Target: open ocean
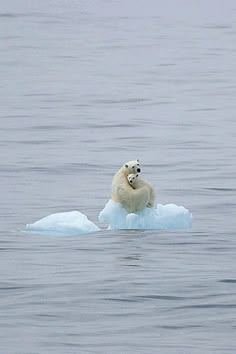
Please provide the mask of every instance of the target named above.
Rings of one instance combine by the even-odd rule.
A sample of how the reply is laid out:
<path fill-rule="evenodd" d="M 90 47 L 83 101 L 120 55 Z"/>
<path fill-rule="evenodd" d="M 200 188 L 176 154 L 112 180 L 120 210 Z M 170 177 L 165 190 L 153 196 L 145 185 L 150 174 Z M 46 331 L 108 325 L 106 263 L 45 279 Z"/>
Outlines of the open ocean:
<path fill-rule="evenodd" d="M 9 0 L 0 4 L 0 154 L 1 158 L 0 179 L 1 204 L 0 209 L 0 354 L 133 354 L 236 354 L 236 348 L 236 94 L 236 2 L 232 0 L 179 1 L 51 0 Z M 154 186 L 159 204 L 175 203 L 189 209 L 193 215 L 193 227 L 189 230 L 148 230 L 107 231 L 98 221 L 98 215 L 110 197 L 112 176 L 124 162 L 138 158 L 142 163 L 143 177 Z M 62 236 L 36 235 L 22 232 L 26 225 L 53 213 L 78 209 L 103 230 L 90 235 Z"/>

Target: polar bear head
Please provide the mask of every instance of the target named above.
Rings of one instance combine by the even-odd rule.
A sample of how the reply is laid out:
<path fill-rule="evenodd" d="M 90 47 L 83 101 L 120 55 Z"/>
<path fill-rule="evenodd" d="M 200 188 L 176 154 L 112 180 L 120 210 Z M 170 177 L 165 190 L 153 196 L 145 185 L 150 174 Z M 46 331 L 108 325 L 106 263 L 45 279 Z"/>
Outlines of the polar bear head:
<path fill-rule="evenodd" d="M 130 161 L 124 164 L 123 169 L 124 170 L 126 175 L 128 176 L 130 174 L 136 174 L 141 172 L 141 169 L 139 160 L 133 160 L 135 161 Z"/>
<path fill-rule="evenodd" d="M 139 176 L 139 174 L 129 174 L 127 177 L 129 183 L 135 190 L 137 180 Z"/>

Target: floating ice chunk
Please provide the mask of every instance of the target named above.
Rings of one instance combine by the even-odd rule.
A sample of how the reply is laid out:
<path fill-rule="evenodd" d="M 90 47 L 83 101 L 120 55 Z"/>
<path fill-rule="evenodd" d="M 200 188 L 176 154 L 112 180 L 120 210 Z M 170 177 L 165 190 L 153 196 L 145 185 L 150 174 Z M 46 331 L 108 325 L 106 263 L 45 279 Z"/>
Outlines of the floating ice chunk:
<path fill-rule="evenodd" d="M 188 210 L 183 207 L 172 204 L 163 205 L 158 203 L 156 208 L 145 208 L 144 210 L 134 213 L 128 213 L 119 203 L 109 200 L 102 211 L 100 212 L 99 217 L 100 222 L 109 224 L 109 229 L 182 229 L 191 228 L 192 224 L 192 214 Z"/>
<path fill-rule="evenodd" d="M 100 222 L 106 223 L 109 225 L 108 229 L 184 229 L 192 227 L 192 215 L 186 208 L 172 204 L 163 205 L 159 203 L 156 208 L 145 208 L 144 210 L 134 213 L 128 213 L 119 203 L 109 200 L 99 215 Z M 87 216 L 77 211 L 70 211 L 72 212 L 67 212 L 52 214 L 31 224 L 26 224 L 26 231 L 29 231 L 38 233 L 58 235 L 70 235 L 92 233 L 101 230 L 94 223 L 88 220 Z"/>
<path fill-rule="evenodd" d="M 77 211 L 73 211 L 69 212 L 64 212 L 60 213 L 52 214 L 44 218 L 39 220 L 32 224 L 26 224 L 26 231 L 31 231 L 39 233 L 51 234 L 55 235 L 59 234 L 60 235 L 68 235 L 83 234 L 95 232 L 100 230 L 94 223 L 88 220 L 87 216 Z"/>

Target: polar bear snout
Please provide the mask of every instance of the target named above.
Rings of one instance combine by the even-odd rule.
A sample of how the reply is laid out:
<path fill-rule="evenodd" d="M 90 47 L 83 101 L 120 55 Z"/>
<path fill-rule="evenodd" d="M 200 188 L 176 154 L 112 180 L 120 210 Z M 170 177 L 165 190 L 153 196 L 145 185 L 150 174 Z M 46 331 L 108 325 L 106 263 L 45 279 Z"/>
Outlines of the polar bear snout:
<path fill-rule="evenodd" d="M 137 172 L 140 173 L 141 171 L 141 169 L 139 168 L 137 168 Z"/>

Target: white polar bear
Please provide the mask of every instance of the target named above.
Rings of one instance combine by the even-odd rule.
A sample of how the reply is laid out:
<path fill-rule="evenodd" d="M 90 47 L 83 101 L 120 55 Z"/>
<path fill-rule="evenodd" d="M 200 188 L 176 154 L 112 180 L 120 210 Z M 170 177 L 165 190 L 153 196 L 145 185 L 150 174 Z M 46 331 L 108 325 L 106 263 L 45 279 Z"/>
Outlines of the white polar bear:
<path fill-rule="evenodd" d="M 148 204 L 150 200 L 150 190 L 146 185 L 138 189 L 133 189 L 129 183 L 127 178 L 129 174 L 133 173 L 136 174 L 141 172 L 140 164 L 138 160 L 130 161 L 124 164 L 117 172 L 113 177 L 112 186 L 112 200 L 119 203 L 130 213 L 132 213 L 144 209 Z"/>
<path fill-rule="evenodd" d="M 155 192 L 152 186 L 146 181 L 140 178 L 138 173 L 136 174 L 129 174 L 127 177 L 129 184 L 133 187 L 131 188 L 137 189 L 147 186 L 149 190 L 150 195 L 150 199 L 147 205 L 147 207 L 152 208 L 154 208 L 155 204 Z"/>

